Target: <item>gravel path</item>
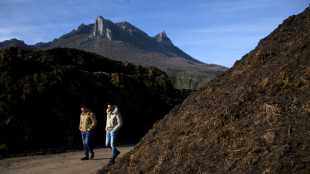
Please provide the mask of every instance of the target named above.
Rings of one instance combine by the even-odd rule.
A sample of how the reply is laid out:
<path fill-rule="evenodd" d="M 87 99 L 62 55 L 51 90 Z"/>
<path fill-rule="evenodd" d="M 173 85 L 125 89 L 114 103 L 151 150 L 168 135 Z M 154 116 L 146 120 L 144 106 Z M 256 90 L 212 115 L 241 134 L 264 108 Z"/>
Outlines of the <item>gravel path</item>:
<path fill-rule="evenodd" d="M 94 149 L 95 154 L 95 158 L 92 160 L 82 161 L 80 160 L 84 153 L 83 151 L 70 152 L 58 154 L 44 155 L 33 156 L 17 157 L 1 159 L 0 162 L 0 174 L 40 174 L 44 173 L 51 174 L 90 174 L 94 174 L 106 164 L 107 164 L 111 156 L 111 150 L 108 148 L 101 148 L 99 149 Z M 117 148 L 121 153 L 118 158 L 122 157 L 123 155 L 133 149 L 133 146 L 121 146 Z"/>

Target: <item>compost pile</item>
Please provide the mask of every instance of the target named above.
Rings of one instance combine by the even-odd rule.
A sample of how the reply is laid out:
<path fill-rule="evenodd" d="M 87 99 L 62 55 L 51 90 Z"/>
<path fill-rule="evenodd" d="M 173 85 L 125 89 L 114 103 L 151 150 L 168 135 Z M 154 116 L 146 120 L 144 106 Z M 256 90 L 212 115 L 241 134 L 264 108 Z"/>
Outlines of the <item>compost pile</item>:
<path fill-rule="evenodd" d="M 80 133 L 78 128 L 80 116 L 80 105 L 85 104 L 95 113 L 98 123 L 96 127 L 93 141 L 95 146 L 104 146 L 106 111 L 107 103 L 111 102 L 117 105 L 121 112 L 125 123 L 120 134 L 120 143 L 137 143 L 152 127 L 155 121 L 160 119 L 172 109 L 175 104 L 179 104 L 188 96 L 187 92 L 174 89 L 166 74 L 157 68 L 137 65 L 124 62 L 114 61 L 96 54 L 74 49 L 60 48 L 43 51 L 35 51 L 27 49 L 13 47 L 0 51 L 0 157 L 14 154 L 39 152 L 77 149 L 82 147 Z"/>
<path fill-rule="evenodd" d="M 310 173 L 310 167 L 310 62 L 310 8 L 308 7 L 303 13 L 289 17 L 268 36 L 260 41 L 256 48 L 245 56 L 223 75 L 212 80 L 201 89 L 190 96 L 180 105 L 171 110 L 162 120 L 158 121 L 142 140 L 137 144 L 133 150 L 120 159 L 113 165 L 104 167 L 97 173 L 234 173 Z"/>

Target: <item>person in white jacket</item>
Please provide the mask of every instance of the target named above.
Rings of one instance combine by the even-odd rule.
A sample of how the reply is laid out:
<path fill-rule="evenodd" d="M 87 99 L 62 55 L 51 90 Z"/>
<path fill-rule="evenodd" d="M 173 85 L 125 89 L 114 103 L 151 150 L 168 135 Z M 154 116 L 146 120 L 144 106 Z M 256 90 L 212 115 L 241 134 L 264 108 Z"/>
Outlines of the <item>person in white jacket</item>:
<path fill-rule="evenodd" d="M 120 113 L 118 109 L 115 105 L 109 104 L 108 104 L 106 113 L 107 111 L 106 129 L 105 127 L 106 133 L 106 146 L 112 149 L 112 157 L 109 162 L 111 164 L 113 164 L 114 163 L 116 158 L 120 153 L 117 149 L 115 145 L 117 136 L 119 131 L 123 124 L 122 118 Z"/>

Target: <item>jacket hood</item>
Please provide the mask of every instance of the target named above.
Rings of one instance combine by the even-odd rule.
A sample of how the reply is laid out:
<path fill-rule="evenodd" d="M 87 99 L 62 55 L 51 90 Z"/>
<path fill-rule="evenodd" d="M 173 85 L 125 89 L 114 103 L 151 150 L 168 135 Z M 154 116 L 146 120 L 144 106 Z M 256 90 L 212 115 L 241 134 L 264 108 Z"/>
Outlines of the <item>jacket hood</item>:
<path fill-rule="evenodd" d="M 112 113 L 117 113 L 118 111 L 118 109 L 116 105 L 114 105 L 114 111 L 113 109 Z M 109 111 L 107 108 L 106 112 L 108 113 Z"/>

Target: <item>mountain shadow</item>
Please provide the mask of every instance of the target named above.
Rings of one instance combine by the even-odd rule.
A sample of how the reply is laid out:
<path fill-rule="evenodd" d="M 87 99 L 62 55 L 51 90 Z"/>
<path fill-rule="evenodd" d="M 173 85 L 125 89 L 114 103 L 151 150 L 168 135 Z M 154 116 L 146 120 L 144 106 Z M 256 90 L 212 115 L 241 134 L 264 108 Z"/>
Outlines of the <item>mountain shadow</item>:
<path fill-rule="evenodd" d="M 183 103 L 172 110 L 150 130 L 144 138 L 136 145 L 134 149 L 119 160 L 113 165 L 105 167 L 97 173 L 130 173 L 134 174 L 141 173 L 310 173 L 310 139 L 309 135 L 310 128 L 309 124 L 310 118 L 310 38 L 310 6 L 303 13 L 289 17 L 267 37 L 261 40 L 255 49 L 246 55 L 224 74 L 212 80 L 199 90 L 187 98 Z"/>
<path fill-rule="evenodd" d="M 175 105 L 179 103 L 187 97 L 189 92 L 174 89 L 166 74 L 157 68 L 137 65 L 111 60 L 96 54 L 73 49 L 60 48 L 44 51 L 36 51 L 20 48 L 8 48 L 0 52 L 1 69 L 0 84 L 0 156 L 10 155 L 18 153 L 32 153 L 37 150 L 43 149 L 52 151 L 64 149 L 76 149 L 82 147 L 80 133 L 78 128 L 80 111 L 80 105 L 87 104 L 95 114 L 98 121 L 94 137 L 94 146 L 103 146 L 105 138 L 106 103 L 111 102 L 117 105 L 123 117 L 124 125 L 120 133 L 119 143 L 137 143 L 152 126 L 155 121 L 160 119 Z"/>

